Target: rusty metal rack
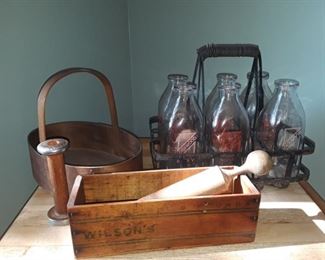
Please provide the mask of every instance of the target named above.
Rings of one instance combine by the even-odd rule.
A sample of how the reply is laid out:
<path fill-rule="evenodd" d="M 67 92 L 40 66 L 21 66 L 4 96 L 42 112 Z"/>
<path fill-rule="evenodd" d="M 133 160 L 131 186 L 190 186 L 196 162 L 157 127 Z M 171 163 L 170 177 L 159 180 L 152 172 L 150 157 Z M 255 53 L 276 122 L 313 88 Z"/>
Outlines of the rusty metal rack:
<path fill-rule="evenodd" d="M 154 168 L 158 169 L 162 169 L 170 167 L 177 168 L 200 167 L 213 165 L 212 164 L 213 155 L 210 153 L 198 153 L 194 154 L 190 153 L 186 154 L 165 154 L 159 152 L 160 144 L 158 132 L 158 127 L 159 121 L 158 116 L 154 116 L 149 119 L 150 135 L 150 150 L 153 164 Z"/>
<path fill-rule="evenodd" d="M 273 157 L 284 156 L 288 158 L 288 162 L 284 177 L 279 178 L 266 176 L 257 178 L 252 175 L 249 176 L 252 182 L 260 189 L 262 189 L 264 185 L 272 185 L 279 188 L 283 188 L 288 186 L 290 182 L 296 182 L 309 179 L 310 171 L 302 162 L 302 156 L 314 153 L 315 147 L 315 142 L 308 137 L 304 137 L 303 146 L 301 150 L 293 151 L 286 151 L 280 150 L 276 152 L 267 152 Z M 165 154 L 159 152 L 159 147 L 158 125 L 159 121 L 157 116 L 154 116 L 149 119 L 150 133 L 150 150 L 154 169 L 175 168 L 201 167 L 214 165 L 213 160 L 220 155 L 215 153 L 179 154 Z"/>
<path fill-rule="evenodd" d="M 256 120 L 258 115 L 263 108 L 264 100 L 263 101 L 262 74 L 262 62 L 261 53 L 258 46 L 253 44 L 208 44 L 197 49 L 197 57 L 192 82 L 197 84 L 197 99 L 203 109 L 204 105 L 205 92 L 204 65 L 204 61 L 209 58 L 226 57 L 244 57 L 253 58 L 253 62 L 250 75 L 247 86 L 247 92 L 245 98 L 244 105 L 246 108 L 249 93 L 252 86 L 253 80 L 255 80 L 256 108 L 251 136 L 254 136 Z M 264 150 L 270 154 L 273 158 L 278 157 L 285 157 L 288 162 L 285 171 L 284 177 L 272 177 L 269 175 L 257 178 L 253 176 L 249 176 L 254 184 L 261 189 L 265 185 L 272 185 L 281 188 L 288 186 L 290 182 L 294 182 L 308 179 L 310 174 L 309 170 L 302 162 L 302 156 L 314 153 L 315 147 L 315 143 L 309 137 L 304 137 L 302 148 L 298 150 L 289 151 L 279 150 L 275 152 L 271 152 L 263 148 L 258 148 Z M 158 116 L 154 116 L 149 119 L 150 137 L 150 147 L 152 158 L 154 168 L 160 169 L 167 168 L 180 168 L 204 166 L 210 166 L 215 165 L 215 161 L 221 154 L 213 152 L 193 154 L 164 154 L 160 153 L 160 146 L 158 128 L 159 121 Z M 247 154 L 229 153 L 229 155 L 235 155 L 240 156 L 243 162 Z M 252 151 L 258 147 L 251 147 Z"/>
<path fill-rule="evenodd" d="M 302 159 L 304 155 L 308 155 L 314 153 L 315 147 L 315 142 L 306 136 L 305 136 L 303 141 L 303 145 L 301 149 L 297 150 L 287 151 L 279 150 L 275 152 L 271 152 L 266 150 L 272 157 L 285 157 L 289 160 L 286 166 L 285 173 L 284 177 L 275 177 L 265 176 L 257 178 L 250 176 L 251 180 L 257 187 L 261 189 L 265 185 L 271 185 L 280 188 L 284 188 L 288 186 L 292 182 L 297 182 L 309 179 L 310 174 L 310 170 L 302 163 Z"/>

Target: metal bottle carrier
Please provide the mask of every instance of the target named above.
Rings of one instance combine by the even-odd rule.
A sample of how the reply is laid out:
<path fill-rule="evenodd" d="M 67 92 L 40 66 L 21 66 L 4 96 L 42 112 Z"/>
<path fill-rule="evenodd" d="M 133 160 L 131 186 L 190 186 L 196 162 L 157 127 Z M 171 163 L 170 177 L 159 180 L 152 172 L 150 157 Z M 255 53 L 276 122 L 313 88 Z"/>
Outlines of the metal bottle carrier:
<path fill-rule="evenodd" d="M 208 44 L 197 49 L 197 57 L 192 80 L 197 86 L 197 99 L 203 109 L 205 102 L 205 89 L 204 66 L 204 61 L 209 58 L 226 57 L 244 57 L 253 58 L 250 76 L 247 85 L 247 90 L 244 102 L 244 106 L 246 109 L 249 94 L 254 80 L 256 88 L 256 108 L 251 135 L 253 138 L 255 131 L 257 118 L 264 106 L 262 82 L 262 62 L 261 53 L 258 46 L 253 44 Z M 286 187 L 291 182 L 306 180 L 309 178 L 310 170 L 301 162 L 303 155 L 313 154 L 315 147 L 315 143 L 309 138 L 305 136 L 301 150 L 288 151 L 280 150 L 273 152 L 265 150 L 273 157 L 280 156 L 284 156 L 288 157 L 288 162 L 284 178 L 272 178 L 268 177 L 256 178 L 250 176 L 252 180 L 258 187 L 262 188 L 264 184 L 273 185 L 279 187 Z M 158 116 L 154 116 L 149 119 L 150 135 L 150 147 L 152 158 L 154 168 L 165 168 L 165 162 L 171 162 L 179 168 L 206 166 L 212 166 L 214 158 L 218 157 L 219 153 L 214 152 L 191 154 L 164 154 L 159 152 L 159 143 L 158 128 L 159 120 Z M 291 174 L 294 166 L 296 169 L 296 175 Z M 243 160 L 247 154 L 241 154 Z M 230 156 L 235 153 L 229 153 Z M 251 150 L 255 150 L 253 146 Z"/>

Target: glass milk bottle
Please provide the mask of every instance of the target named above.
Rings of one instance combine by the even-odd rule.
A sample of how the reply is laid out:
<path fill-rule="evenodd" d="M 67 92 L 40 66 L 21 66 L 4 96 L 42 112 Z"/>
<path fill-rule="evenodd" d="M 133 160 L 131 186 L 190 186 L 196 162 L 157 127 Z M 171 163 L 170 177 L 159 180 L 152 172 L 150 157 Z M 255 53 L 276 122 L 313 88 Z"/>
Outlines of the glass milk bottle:
<path fill-rule="evenodd" d="M 275 88 L 273 96 L 269 102 L 262 111 L 257 121 L 257 125 L 256 136 L 258 144 L 264 149 L 272 153 L 281 153 L 300 150 L 302 148 L 305 131 L 305 113 L 301 102 L 297 94 L 297 89 L 299 85 L 298 81 L 291 79 L 279 79 L 275 81 Z M 274 165 L 273 169 L 269 172 L 269 177 L 282 178 L 296 175 L 298 170 L 296 166 L 300 156 L 296 156 L 293 165 L 288 165 L 289 161 L 289 155 L 273 156 Z M 283 183 L 279 182 L 279 186 L 287 186 L 288 182 L 284 180 Z"/>
<path fill-rule="evenodd" d="M 236 83 L 234 79 L 232 79 L 219 86 L 219 94 L 210 112 L 206 117 L 206 129 L 207 147 L 208 151 L 216 154 L 214 162 L 215 165 L 240 165 L 249 149 L 250 138 L 249 123 L 248 116 L 239 98 L 238 93 L 241 84 Z"/>
<path fill-rule="evenodd" d="M 162 152 L 166 151 L 165 140 L 163 140 L 163 137 L 167 134 L 165 133 L 164 132 L 164 128 L 162 124 L 164 120 L 164 117 L 167 115 L 166 110 L 168 107 L 171 100 L 172 94 L 172 92 L 175 86 L 186 83 L 188 77 L 187 75 L 179 74 L 169 74 L 168 77 L 168 82 L 167 86 L 164 91 L 159 100 L 158 107 L 158 137 L 160 141 L 160 152 Z"/>
<path fill-rule="evenodd" d="M 204 114 L 205 116 L 209 114 L 218 97 L 219 90 L 221 85 L 227 84 L 227 81 L 231 80 L 236 81 L 237 79 L 237 75 L 232 73 L 218 73 L 216 77 L 217 77 L 217 83 L 208 96 L 205 103 Z"/>
<path fill-rule="evenodd" d="M 255 115 L 256 107 L 256 89 L 255 78 L 253 78 L 253 79 L 249 95 L 248 96 L 246 109 L 247 111 L 250 123 L 250 126 L 253 127 L 253 123 Z M 264 104 L 262 105 L 266 105 L 271 98 L 272 97 L 272 93 L 268 85 L 269 73 L 265 71 L 262 71 L 262 86 L 264 94 Z M 245 98 L 247 91 L 247 85 L 243 90 L 240 95 L 240 99 L 244 105 Z M 250 72 L 248 73 L 247 74 L 247 78 L 249 81 L 250 76 Z"/>
<path fill-rule="evenodd" d="M 187 75 L 179 74 L 169 74 L 168 77 L 168 84 L 164 91 L 159 100 L 158 107 L 158 116 L 161 116 L 165 114 L 165 111 L 171 98 L 172 90 L 176 84 L 177 85 L 180 83 L 184 83 L 188 80 L 188 76 Z"/>
<path fill-rule="evenodd" d="M 195 84 L 189 82 L 187 83 L 181 83 L 174 87 L 172 91 L 172 95 L 164 116 L 163 127 L 165 129 L 163 138 L 166 143 L 163 147 L 165 148 L 165 153 L 173 155 L 191 153 L 198 153 L 202 152 L 202 142 L 203 120 L 202 114 L 200 109 L 194 96 L 194 93 L 196 88 Z M 168 165 L 168 167 L 173 167 L 173 165 Z"/>

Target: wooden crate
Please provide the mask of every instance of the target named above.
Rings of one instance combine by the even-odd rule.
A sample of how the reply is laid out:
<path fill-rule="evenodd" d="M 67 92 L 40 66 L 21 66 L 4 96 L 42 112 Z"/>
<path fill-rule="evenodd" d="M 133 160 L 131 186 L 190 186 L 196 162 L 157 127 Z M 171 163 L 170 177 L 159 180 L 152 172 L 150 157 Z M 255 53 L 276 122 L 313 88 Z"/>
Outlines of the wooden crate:
<path fill-rule="evenodd" d="M 179 199 L 136 201 L 140 198 L 155 191 L 204 169 L 205 168 L 194 168 L 190 169 L 160 170 L 78 176 L 73 187 L 68 204 L 68 210 L 75 255 L 79 257 L 111 255 L 140 251 L 213 245 L 232 243 L 250 242 L 254 240 L 257 222 L 260 199 L 260 194 L 247 177 L 242 176 L 234 181 L 233 187 L 233 193 L 220 195 L 196 196 Z"/>

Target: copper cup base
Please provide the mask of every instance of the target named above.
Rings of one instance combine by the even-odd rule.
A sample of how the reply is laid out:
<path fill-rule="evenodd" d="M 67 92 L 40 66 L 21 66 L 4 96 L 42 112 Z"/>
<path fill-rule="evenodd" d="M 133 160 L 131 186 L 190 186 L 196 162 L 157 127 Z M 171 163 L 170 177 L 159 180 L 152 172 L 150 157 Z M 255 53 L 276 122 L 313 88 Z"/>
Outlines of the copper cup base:
<path fill-rule="evenodd" d="M 48 212 L 47 214 L 50 224 L 61 226 L 61 225 L 65 225 L 69 224 L 68 214 L 60 214 L 55 211 L 55 207 L 52 207 Z"/>

